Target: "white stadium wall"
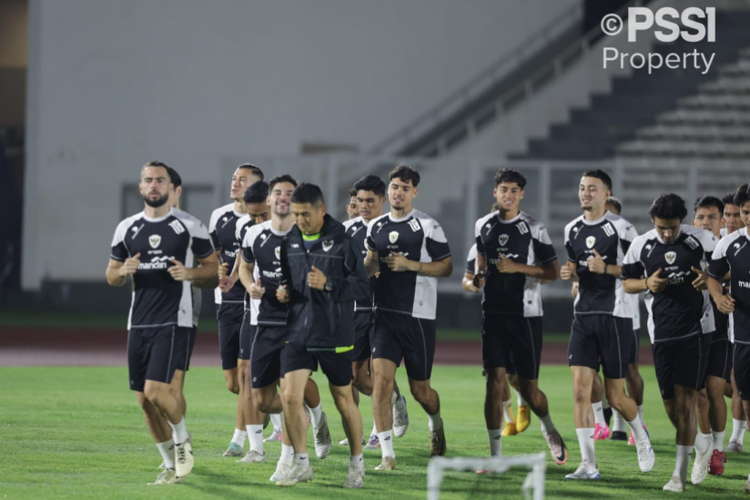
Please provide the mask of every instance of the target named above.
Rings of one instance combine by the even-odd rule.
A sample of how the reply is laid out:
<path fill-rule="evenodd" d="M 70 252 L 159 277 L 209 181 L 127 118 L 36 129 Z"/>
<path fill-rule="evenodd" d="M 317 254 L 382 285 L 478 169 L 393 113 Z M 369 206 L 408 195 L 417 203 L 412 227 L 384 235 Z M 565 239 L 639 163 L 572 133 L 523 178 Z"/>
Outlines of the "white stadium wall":
<path fill-rule="evenodd" d="M 44 280 L 63 281 L 102 280 L 112 233 L 122 214 L 122 185 L 136 182 L 140 165 L 157 158 L 179 169 L 187 185 L 213 185 L 217 176 L 228 175 L 226 159 L 299 154 L 302 143 L 348 144 L 363 152 L 440 101 L 529 35 L 576 4 L 579 0 L 314 0 L 210 0 L 30 0 L 29 78 L 27 109 L 27 157 L 24 214 L 23 288 L 37 290 Z M 224 193 L 213 193 L 207 204 L 223 202 Z M 210 213 L 194 213 L 205 221 Z"/>

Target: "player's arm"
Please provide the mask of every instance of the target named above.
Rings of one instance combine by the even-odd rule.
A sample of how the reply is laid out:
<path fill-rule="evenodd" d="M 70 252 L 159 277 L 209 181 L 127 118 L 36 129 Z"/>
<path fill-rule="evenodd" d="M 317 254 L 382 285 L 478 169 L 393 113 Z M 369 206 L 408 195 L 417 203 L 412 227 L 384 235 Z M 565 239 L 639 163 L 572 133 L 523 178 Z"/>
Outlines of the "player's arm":
<path fill-rule="evenodd" d="M 106 271 L 106 278 L 107 282 L 110 286 L 117 287 L 123 286 L 127 280 L 128 276 L 133 275 L 136 271 L 140 263 L 140 252 L 133 257 L 128 258 L 123 262 L 110 258 Z"/>
<path fill-rule="evenodd" d="M 240 259 L 240 263 L 238 273 L 239 278 L 242 284 L 249 293 L 254 281 L 253 276 L 255 263 L 246 261 L 244 258 Z"/>
<path fill-rule="evenodd" d="M 218 283 L 218 271 L 219 261 L 214 252 L 203 258 L 198 258 L 199 266 L 192 268 L 186 268 L 176 260 L 172 259 L 173 265 L 168 270 L 175 280 L 182 281 L 191 281 L 193 285 L 199 288 L 213 289 L 217 287 Z"/>
<path fill-rule="evenodd" d="M 474 263 L 473 270 L 467 267 L 462 283 L 462 288 L 466 291 L 476 293 L 480 292 L 485 283 L 486 269 L 486 258 L 484 255 L 477 253 Z"/>
<path fill-rule="evenodd" d="M 368 249 L 364 262 L 368 277 L 372 277 L 379 272 L 379 258 L 378 253 L 372 250 Z"/>
<path fill-rule="evenodd" d="M 557 259 L 551 261 L 537 266 L 532 266 L 516 262 L 509 258 L 507 258 L 501 254 L 497 266 L 499 272 L 504 273 L 521 273 L 533 278 L 547 281 L 547 282 L 556 280 L 560 272 L 560 268 Z"/>
<path fill-rule="evenodd" d="M 420 275 L 430 277 L 447 277 L 451 275 L 453 270 L 452 261 L 450 256 L 438 261 L 428 262 L 422 262 L 409 259 L 402 254 L 391 253 L 386 259 L 386 263 L 393 272 L 405 272 L 409 271 L 418 273 Z"/>

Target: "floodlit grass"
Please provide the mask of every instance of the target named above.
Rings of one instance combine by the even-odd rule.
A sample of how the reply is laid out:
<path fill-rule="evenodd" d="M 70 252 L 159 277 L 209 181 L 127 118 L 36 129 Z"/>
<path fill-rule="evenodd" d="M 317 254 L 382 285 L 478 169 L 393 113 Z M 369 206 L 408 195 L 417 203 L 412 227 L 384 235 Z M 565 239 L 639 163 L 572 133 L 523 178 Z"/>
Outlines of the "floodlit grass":
<path fill-rule="evenodd" d="M 380 461 L 380 451 L 364 451 L 368 469 L 364 491 L 343 491 L 349 450 L 334 444 L 345 436 L 321 375 L 314 375 L 320 384 L 324 407 L 330 418 L 334 446 L 331 455 L 324 462 L 311 457 L 316 476 L 313 482 L 282 490 L 268 481 L 279 455 L 280 443 L 266 444 L 267 464 L 241 464 L 222 456 L 234 429 L 234 397 L 227 392 L 219 368 L 194 368 L 187 376 L 188 426 L 194 438 L 196 467 L 185 483 L 158 487 L 146 485 L 156 478 L 161 458 L 149 437 L 134 395 L 128 390 L 126 368 L 0 368 L 0 498 L 85 498 L 98 499 L 177 498 L 260 498 L 264 499 L 299 498 L 373 498 L 426 499 L 426 467 L 429 460 L 426 414 L 409 398 L 411 425 L 405 437 L 395 440 L 398 469 L 387 474 L 371 470 Z M 656 466 L 650 474 L 639 473 L 635 449 L 622 442 L 597 442 L 597 453 L 602 480 L 591 482 L 566 482 L 562 477 L 576 468 L 580 459 L 573 423 L 571 378 L 567 367 L 542 367 L 541 385 L 549 397 L 553 418 L 570 448 L 569 463 L 556 467 L 548 457 L 546 489 L 548 498 L 623 498 L 646 499 L 671 496 L 660 490 L 670 477 L 674 466 L 674 432 L 667 420 L 657 391 L 652 367 L 643 367 L 646 390 L 645 414 L 656 452 Z M 436 367 L 432 384 L 440 392 L 448 446 L 448 456 L 485 456 L 488 450 L 482 413 L 483 381 L 478 367 Z M 526 472 L 517 469 L 506 474 L 490 476 L 464 472 L 448 472 L 444 481 L 441 498 L 452 499 L 487 498 L 518 498 Z M 730 455 L 723 478 L 710 476 L 700 487 L 689 486 L 681 498 L 740 497 L 750 466 L 748 455 Z M 525 433 L 502 440 L 506 456 L 547 451 L 536 417 Z M 365 428 L 368 432 L 372 424 L 370 399 L 361 398 Z M 399 384 L 407 388 L 403 373 L 399 369 Z"/>

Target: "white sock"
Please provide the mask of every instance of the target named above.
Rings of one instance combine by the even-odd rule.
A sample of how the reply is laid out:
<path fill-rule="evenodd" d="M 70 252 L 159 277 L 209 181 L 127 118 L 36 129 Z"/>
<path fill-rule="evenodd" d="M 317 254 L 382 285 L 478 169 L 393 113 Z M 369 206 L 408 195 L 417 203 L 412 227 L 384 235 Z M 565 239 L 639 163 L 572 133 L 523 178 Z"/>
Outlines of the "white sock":
<path fill-rule="evenodd" d="M 373 422 L 372 433 L 371 431 L 371 436 L 376 436 L 378 433 L 375 422 Z"/>
<path fill-rule="evenodd" d="M 263 424 L 259 425 L 247 425 L 247 433 L 250 445 L 250 451 L 256 451 L 262 454 L 264 453 L 263 436 Z"/>
<path fill-rule="evenodd" d="M 443 423 L 442 419 L 440 415 L 440 410 L 434 415 L 428 415 L 429 420 L 428 422 L 429 430 L 432 432 L 439 430 L 443 427 Z"/>
<path fill-rule="evenodd" d="M 606 427 L 606 420 L 603 413 L 603 406 L 601 402 L 596 403 L 591 403 L 594 414 L 595 419 L 595 423 L 602 427 Z"/>
<path fill-rule="evenodd" d="M 637 408 L 638 414 L 642 423 L 645 425 L 645 421 L 643 415 L 643 404 L 639 405 L 637 405 Z"/>
<path fill-rule="evenodd" d="M 363 458 L 363 454 L 361 452 L 359 455 L 354 456 L 354 455 L 350 456 L 350 466 L 354 467 L 363 468 L 364 466 Z"/>
<path fill-rule="evenodd" d="M 724 445 L 725 431 L 720 432 L 716 432 L 712 431 L 713 445 L 716 450 L 723 452 L 724 450 Z"/>
<path fill-rule="evenodd" d="M 503 408 L 504 418 L 506 423 L 515 423 L 515 421 L 513 417 L 511 412 L 512 410 L 512 401 L 513 400 L 509 399 L 507 401 L 503 401 Z"/>
<path fill-rule="evenodd" d="M 692 447 L 688 446 L 677 445 L 676 456 L 676 462 L 673 476 L 679 477 L 682 483 L 685 484 L 687 480 L 687 472 L 691 454 L 692 452 Z"/>
<path fill-rule="evenodd" d="M 709 451 L 711 446 L 712 436 L 710 433 L 704 434 L 699 431 L 696 435 L 694 446 L 697 452 L 701 453 L 705 453 Z"/>
<path fill-rule="evenodd" d="M 741 445 L 743 445 L 744 441 L 745 431 L 747 431 L 747 423 L 744 419 L 742 422 L 741 429 L 737 442 Z"/>
<path fill-rule="evenodd" d="M 244 447 L 244 443 L 247 436 L 247 432 L 244 431 L 236 428 L 233 435 L 231 442 L 236 444 L 241 447 Z"/>
<path fill-rule="evenodd" d="M 283 464 L 287 465 L 291 467 L 293 465 L 294 455 L 294 450 L 292 445 L 286 445 L 282 443 L 282 447 L 280 457 L 278 461 L 279 464 Z"/>
<path fill-rule="evenodd" d="M 526 401 L 522 396 L 519 390 L 517 393 L 517 405 L 520 406 L 528 406 L 527 402 Z"/>
<path fill-rule="evenodd" d="M 310 417 L 311 423 L 314 429 L 317 428 L 322 418 L 322 400 L 315 408 L 307 406 L 310 412 Z"/>
<path fill-rule="evenodd" d="M 551 432 L 555 430 L 555 426 L 552 422 L 550 412 L 544 417 L 539 418 L 541 424 L 541 428 L 543 435 L 547 435 L 551 433 Z"/>
<path fill-rule="evenodd" d="M 310 466 L 309 458 L 307 453 L 301 454 L 294 453 L 294 461 L 295 465 L 306 468 Z"/>
<path fill-rule="evenodd" d="M 502 456 L 502 429 L 492 429 L 494 430 L 487 429 L 491 457 L 492 456 Z"/>
<path fill-rule="evenodd" d="M 281 429 L 282 427 L 282 417 L 280 413 L 278 414 L 272 414 L 270 415 L 270 419 L 275 430 L 276 429 Z"/>
<path fill-rule="evenodd" d="M 170 439 L 171 440 L 161 443 L 157 443 L 156 445 L 163 459 L 166 469 L 175 469 L 175 463 L 174 442 Z"/>
<path fill-rule="evenodd" d="M 649 438 L 647 434 L 643 427 L 640 417 L 636 415 L 635 419 L 627 424 L 632 429 L 634 439 L 636 442 L 640 440 Z"/>
<path fill-rule="evenodd" d="M 381 432 L 378 432 L 378 436 L 381 447 L 382 457 L 390 456 L 395 458 L 395 453 L 393 449 L 393 429 Z"/>
<path fill-rule="evenodd" d="M 612 430 L 615 432 L 627 432 L 627 424 L 624 418 L 617 410 L 613 409 L 613 425 Z"/>
<path fill-rule="evenodd" d="M 597 468 L 596 462 L 593 436 L 594 434 L 594 428 L 579 428 L 575 430 L 577 434 L 582 457 L 582 461 L 587 462 L 589 468 Z"/>
<path fill-rule="evenodd" d="M 744 420 L 733 419 L 732 420 L 733 425 L 730 440 L 742 444 L 743 440 L 746 423 Z"/>
<path fill-rule="evenodd" d="M 173 424 L 170 422 L 169 424 L 173 431 L 173 439 L 176 444 L 181 444 L 188 440 L 189 436 L 188 432 L 186 429 L 185 420 L 184 418 L 177 424 Z"/>

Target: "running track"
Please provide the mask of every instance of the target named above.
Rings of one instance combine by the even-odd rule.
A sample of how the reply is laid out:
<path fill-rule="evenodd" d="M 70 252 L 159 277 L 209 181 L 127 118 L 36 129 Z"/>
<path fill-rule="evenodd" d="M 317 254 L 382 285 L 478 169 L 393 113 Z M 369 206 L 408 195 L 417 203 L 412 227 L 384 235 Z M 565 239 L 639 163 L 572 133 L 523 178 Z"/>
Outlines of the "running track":
<path fill-rule="evenodd" d="M 0 332 L 0 366 L 126 366 L 126 347 L 127 335 L 125 331 L 117 330 L 29 328 L 23 327 L 1 327 Z M 435 360 L 436 364 L 481 366 L 480 343 L 469 341 L 444 341 L 437 342 Z M 218 339 L 217 334 L 203 333 L 198 335 L 190 366 L 220 366 Z M 562 343 L 546 343 L 542 352 L 542 364 L 567 364 L 567 345 Z M 640 364 L 653 364 L 650 348 L 642 346 L 639 354 Z"/>

